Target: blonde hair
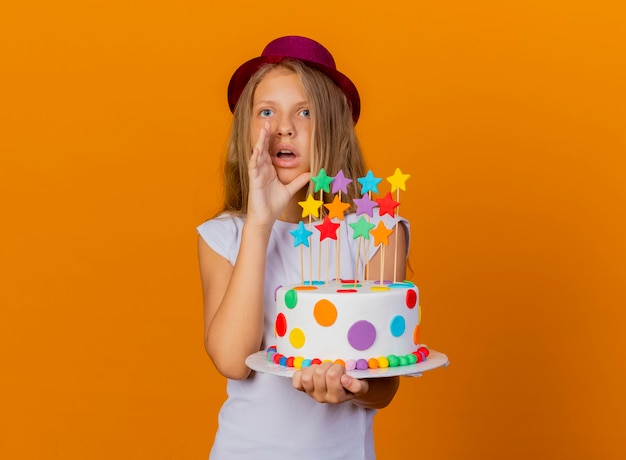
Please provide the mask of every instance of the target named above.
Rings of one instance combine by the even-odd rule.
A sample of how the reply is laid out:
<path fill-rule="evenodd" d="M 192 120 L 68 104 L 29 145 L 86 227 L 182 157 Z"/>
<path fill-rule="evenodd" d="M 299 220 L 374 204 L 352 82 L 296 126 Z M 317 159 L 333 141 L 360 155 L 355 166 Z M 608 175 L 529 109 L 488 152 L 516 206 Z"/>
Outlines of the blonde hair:
<path fill-rule="evenodd" d="M 277 68 L 284 68 L 298 75 L 310 105 L 312 124 L 312 138 L 310 171 L 315 176 L 323 167 L 329 176 L 335 176 L 341 169 L 347 178 L 354 179 L 348 186 L 348 195 L 343 201 L 348 201 L 355 210 L 351 200 L 360 196 L 356 179 L 365 175 L 365 164 L 355 131 L 351 108 L 346 97 L 339 87 L 325 74 L 296 60 L 285 60 L 280 63 L 264 65 L 252 76 L 243 91 L 235 108 L 224 170 L 224 203 L 221 213 L 246 214 L 249 188 L 247 166 L 253 148 L 251 131 L 253 98 L 257 86 L 268 73 Z M 324 194 L 324 200 L 329 203 L 332 197 L 328 194 Z M 313 186 L 309 184 L 309 193 L 313 193 Z"/>

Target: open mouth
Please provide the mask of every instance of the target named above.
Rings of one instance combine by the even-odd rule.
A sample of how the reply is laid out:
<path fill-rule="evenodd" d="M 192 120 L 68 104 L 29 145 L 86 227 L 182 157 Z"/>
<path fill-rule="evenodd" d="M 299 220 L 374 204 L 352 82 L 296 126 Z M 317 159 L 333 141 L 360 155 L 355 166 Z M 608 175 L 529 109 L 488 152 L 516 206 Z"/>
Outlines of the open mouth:
<path fill-rule="evenodd" d="M 295 158 L 295 154 L 294 153 L 288 150 L 280 150 L 276 155 L 277 158 L 286 160 Z"/>

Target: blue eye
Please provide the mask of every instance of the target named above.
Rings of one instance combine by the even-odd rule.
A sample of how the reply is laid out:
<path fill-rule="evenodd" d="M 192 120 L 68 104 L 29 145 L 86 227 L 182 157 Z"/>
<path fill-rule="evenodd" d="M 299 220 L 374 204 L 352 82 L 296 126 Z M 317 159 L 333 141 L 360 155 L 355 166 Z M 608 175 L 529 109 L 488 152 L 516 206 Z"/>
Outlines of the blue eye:
<path fill-rule="evenodd" d="M 304 109 L 300 112 L 302 116 L 306 117 L 310 117 L 310 110 L 308 109 Z"/>
<path fill-rule="evenodd" d="M 272 114 L 273 116 L 273 111 L 269 109 L 264 109 L 260 111 L 260 116 L 263 117 L 270 117 Z"/>

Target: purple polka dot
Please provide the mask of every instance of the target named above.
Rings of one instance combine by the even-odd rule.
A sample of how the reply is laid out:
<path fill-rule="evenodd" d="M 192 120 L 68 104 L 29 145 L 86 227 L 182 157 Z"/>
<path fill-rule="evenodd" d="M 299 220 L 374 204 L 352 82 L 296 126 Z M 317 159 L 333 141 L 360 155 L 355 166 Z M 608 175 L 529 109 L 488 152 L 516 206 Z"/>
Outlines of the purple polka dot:
<path fill-rule="evenodd" d="M 365 350 L 372 346 L 376 338 L 376 329 L 370 322 L 363 320 L 354 323 L 350 328 L 348 332 L 348 341 L 351 346 L 357 350 Z"/>

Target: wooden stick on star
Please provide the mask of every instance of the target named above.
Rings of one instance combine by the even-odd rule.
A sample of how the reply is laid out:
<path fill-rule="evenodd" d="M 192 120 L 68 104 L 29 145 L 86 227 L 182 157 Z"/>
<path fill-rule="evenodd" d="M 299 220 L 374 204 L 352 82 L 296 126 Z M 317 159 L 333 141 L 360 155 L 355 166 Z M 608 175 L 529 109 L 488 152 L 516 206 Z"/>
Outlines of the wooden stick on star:
<path fill-rule="evenodd" d="M 326 206 L 329 211 L 330 218 L 337 217 L 341 223 L 344 219 L 344 212 L 351 206 L 347 203 L 342 203 L 342 193 L 348 194 L 347 186 L 353 182 L 352 179 L 346 178 L 341 168 L 334 177 L 332 183 L 332 193 L 337 195 L 331 204 L 327 204 Z M 341 226 L 337 237 L 336 250 L 336 277 L 335 275 L 336 281 L 339 284 L 341 276 L 341 261 L 340 257 L 341 251 Z"/>
<path fill-rule="evenodd" d="M 361 185 L 361 193 L 364 197 L 367 193 L 368 200 L 372 201 L 372 192 L 378 195 L 378 185 L 382 180 L 382 178 L 375 177 L 371 170 L 368 170 L 367 174 L 363 177 L 356 179 Z M 365 270 L 369 270 L 369 258 L 366 262 Z M 367 278 L 369 274 L 364 273 L 364 277 Z M 369 255 L 369 244 L 366 250 Z M 374 216 L 371 214 L 367 214 L 371 217 Z"/>
<path fill-rule="evenodd" d="M 376 226 L 368 222 L 362 215 L 357 222 L 349 224 L 353 229 L 353 240 L 360 237 L 363 239 L 370 240 L 370 231 Z M 356 263 L 354 284 L 357 285 L 358 275 L 358 270 L 361 248 L 361 238 L 358 242 L 358 247 Z"/>
<path fill-rule="evenodd" d="M 324 168 L 321 168 L 319 172 L 316 176 L 312 176 L 311 180 L 314 184 L 314 193 L 320 192 L 319 198 L 320 204 L 324 202 L 323 196 L 323 192 L 330 193 L 330 185 L 333 181 L 333 177 L 328 176 Z M 320 243 L 318 259 L 318 278 L 321 278 L 321 252 L 322 248 Z M 322 219 L 323 215 L 319 217 Z M 323 208 L 322 211 L 323 214 Z"/>
<path fill-rule="evenodd" d="M 302 217 L 309 217 L 309 229 L 312 225 L 312 220 L 311 216 L 318 217 L 319 215 L 319 210 L 323 202 L 317 200 L 316 201 L 310 193 L 307 197 L 306 201 L 297 202 L 303 209 L 302 213 Z M 309 246 L 310 258 L 310 281 L 313 285 L 313 278 L 312 271 L 313 273 L 312 262 L 312 248 L 313 247 Z"/>
<path fill-rule="evenodd" d="M 410 174 L 403 174 L 400 168 L 396 168 L 396 169 L 393 175 L 386 178 L 386 179 L 391 185 L 391 192 L 396 191 L 396 200 L 398 209 L 397 213 L 396 225 L 395 223 L 396 234 L 394 256 L 394 283 L 397 278 L 397 268 L 398 248 L 398 244 L 397 231 L 399 219 L 400 191 L 400 189 L 406 192 L 406 181 L 410 178 Z"/>
<path fill-rule="evenodd" d="M 303 222 L 300 221 L 296 230 L 290 231 L 290 233 L 294 238 L 294 247 L 300 246 L 300 260 L 302 280 L 302 284 L 305 285 L 304 274 L 304 270 L 303 251 L 302 244 L 310 248 L 309 242 L 309 238 L 312 234 L 312 232 L 306 229 Z"/>

